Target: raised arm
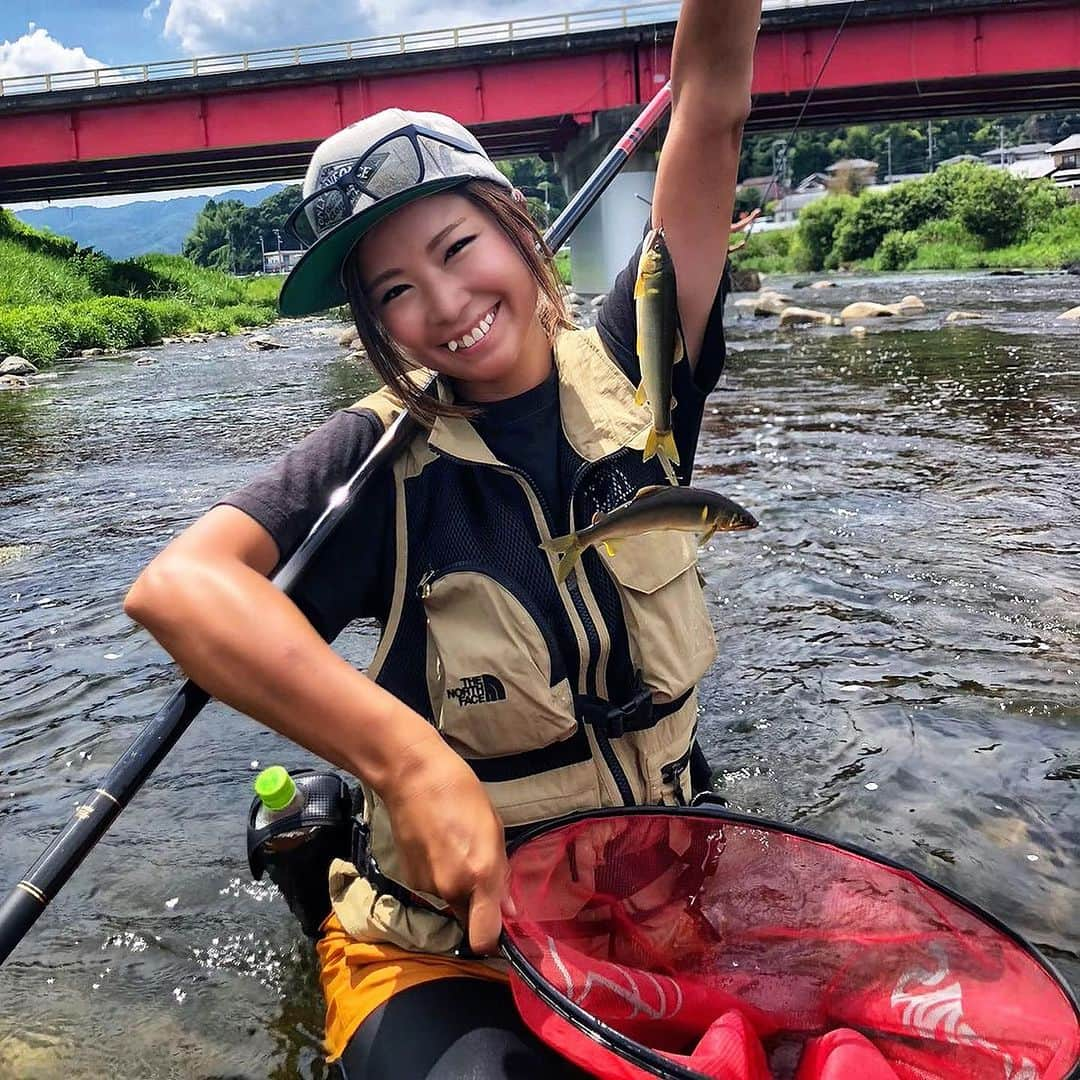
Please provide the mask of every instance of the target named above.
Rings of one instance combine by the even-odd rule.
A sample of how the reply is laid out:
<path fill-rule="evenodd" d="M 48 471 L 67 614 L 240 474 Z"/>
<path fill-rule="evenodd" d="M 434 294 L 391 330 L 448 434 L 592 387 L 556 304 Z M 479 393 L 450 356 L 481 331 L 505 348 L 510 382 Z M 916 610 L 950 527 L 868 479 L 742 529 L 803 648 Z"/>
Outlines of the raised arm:
<path fill-rule="evenodd" d="M 679 312 L 691 365 L 696 364 L 727 256 L 743 125 L 749 112 L 753 51 L 760 18 L 761 0 L 683 0 L 675 36 L 671 69 L 674 110 L 661 156 L 652 209 L 653 225 L 663 225 L 677 276 Z"/>

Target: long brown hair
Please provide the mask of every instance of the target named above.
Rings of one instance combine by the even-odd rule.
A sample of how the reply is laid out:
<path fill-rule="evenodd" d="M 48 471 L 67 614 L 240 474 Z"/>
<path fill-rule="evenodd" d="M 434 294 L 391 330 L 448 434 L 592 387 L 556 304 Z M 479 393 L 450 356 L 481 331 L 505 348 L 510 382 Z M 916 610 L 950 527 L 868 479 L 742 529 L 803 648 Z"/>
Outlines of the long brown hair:
<path fill-rule="evenodd" d="M 429 428 L 438 416 L 474 416 L 480 411 L 476 406 L 440 402 L 432 395 L 424 393 L 423 384 L 416 381 L 417 366 L 389 335 L 374 311 L 364 289 L 354 248 L 343 265 L 342 278 L 360 339 L 375 370 L 417 420 Z M 509 238 L 524 261 L 539 289 L 537 314 L 548 341 L 553 342 L 559 331 L 573 327 L 567 313 L 564 289 L 552 262 L 552 256 L 523 202 L 519 203 L 505 188 L 493 181 L 477 179 L 469 181 L 456 190 L 490 215 Z"/>

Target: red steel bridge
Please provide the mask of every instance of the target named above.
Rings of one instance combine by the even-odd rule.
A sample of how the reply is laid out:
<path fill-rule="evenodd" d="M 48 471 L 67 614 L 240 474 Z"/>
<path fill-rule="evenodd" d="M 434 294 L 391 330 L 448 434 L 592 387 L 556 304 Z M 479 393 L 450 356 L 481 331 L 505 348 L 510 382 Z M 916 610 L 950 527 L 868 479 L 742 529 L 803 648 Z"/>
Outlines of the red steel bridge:
<path fill-rule="evenodd" d="M 0 203 L 297 178 L 316 142 L 346 124 L 389 105 L 451 113 L 475 131 L 493 156 L 560 152 L 597 113 L 645 102 L 667 77 L 678 3 L 646 4 L 332 44 L 0 81 Z M 786 131 L 798 116 L 845 14 L 850 16 L 806 112 L 804 124 L 819 126 L 876 120 L 1080 107 L 1080 1 L 1064 0 L 766 0 L 756 59 L 750 131 Z"/>

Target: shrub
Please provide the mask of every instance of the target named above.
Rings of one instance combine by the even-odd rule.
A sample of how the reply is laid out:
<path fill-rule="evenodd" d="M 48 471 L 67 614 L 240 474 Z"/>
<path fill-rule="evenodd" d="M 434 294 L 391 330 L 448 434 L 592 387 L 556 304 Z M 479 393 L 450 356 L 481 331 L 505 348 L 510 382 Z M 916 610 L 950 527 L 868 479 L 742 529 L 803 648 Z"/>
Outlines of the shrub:
<path fill-rule="evenodd" d="M 982 166 L 972 165 L 961 172 L 958 167 L 959 180 L 954 203 L 954 213 L 968 231 L 982 242 L 986 248 L 1006 247 L 1018 238 L 1025 224 L 1024 182 L 1002 170 L 995 170 Z"/>
<path fill-rule="evenodd" d="M 838 264 L 872 257 L 888 232 L 904 228 L 896 199 L 890 199 L 888 193 L 867 192 L 845 211 L 836 229 L 833 256 Z"/>
<path fill-rule="evenodd" d="M 858 200 L 848 195 L 826 197 L 808 205 L 800 213 L 796 234 L 790 250 L 798 270 L 817 270 L 829 268 L 834 247 L 836 231 L 846 212 L 857 204 Z"/>
<path fill-rule="evenodd" d="M 885 235 L 875 255 L 874 264 L 876 269 L 888 271 L 905 269 L 917 257 L 919 246 L 917 232 L 913 230 L 907 231 L 893 230 Z"/>

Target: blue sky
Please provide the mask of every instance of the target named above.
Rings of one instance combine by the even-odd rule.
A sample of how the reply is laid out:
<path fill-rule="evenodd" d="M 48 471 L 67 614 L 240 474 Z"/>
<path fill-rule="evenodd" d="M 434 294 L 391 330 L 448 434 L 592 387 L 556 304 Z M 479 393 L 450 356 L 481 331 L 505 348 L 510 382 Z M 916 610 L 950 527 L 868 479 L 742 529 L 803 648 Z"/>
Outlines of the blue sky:
<path fill-rule="evenodd" d="M 610 0 L 569 0 L 538 4 L 533 0 L 336 0 L 329 2 L 294 0 L 4 0 L 0 5 L 0 77 L 144 62 L 181 57 L 328 41 L 563 12 L 569 10 L 610 6 Z"/>

